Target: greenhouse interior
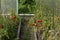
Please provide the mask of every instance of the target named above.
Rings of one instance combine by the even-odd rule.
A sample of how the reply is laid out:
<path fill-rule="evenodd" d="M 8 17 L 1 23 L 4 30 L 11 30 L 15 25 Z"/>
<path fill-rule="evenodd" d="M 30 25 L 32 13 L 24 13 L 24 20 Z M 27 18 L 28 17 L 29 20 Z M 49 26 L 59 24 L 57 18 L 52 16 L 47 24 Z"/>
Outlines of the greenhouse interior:
<path fill-rule="evenodd" d="M 0 0 L 0 40 L 60 40 L 60 0 Z"/>

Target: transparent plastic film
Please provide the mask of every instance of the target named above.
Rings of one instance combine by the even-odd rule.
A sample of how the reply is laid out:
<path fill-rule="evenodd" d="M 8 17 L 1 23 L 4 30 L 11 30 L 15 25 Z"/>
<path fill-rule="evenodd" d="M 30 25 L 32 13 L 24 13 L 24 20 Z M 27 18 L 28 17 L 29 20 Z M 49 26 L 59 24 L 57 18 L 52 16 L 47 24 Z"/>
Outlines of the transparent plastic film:
<path fill-rule="evenodd" d="M 17 5 L 16 7 L 17 3 L 16 0 L 2 0 L 0 1 L 1 3 L 1 9 L 2 13 L 7 14 L 11 14 L 13 10 L 16 14 L 17 12 Z"/>

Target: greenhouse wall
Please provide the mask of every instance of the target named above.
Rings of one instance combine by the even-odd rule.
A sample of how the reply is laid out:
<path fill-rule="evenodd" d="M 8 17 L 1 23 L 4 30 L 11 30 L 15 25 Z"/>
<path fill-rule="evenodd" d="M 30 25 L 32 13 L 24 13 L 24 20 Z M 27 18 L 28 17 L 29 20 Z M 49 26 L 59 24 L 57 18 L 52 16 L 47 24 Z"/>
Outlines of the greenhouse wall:
<path fill-rule="evenodd" d="M 10 15 L 11 11 L 15 11 L 13 12 L 17 13 L 17 8 L 16 4 L 17 6 L 17 1 L 15 0 L 0 0 L 1 4 L 1 7 L 2 13 L 7 14 L 9 13 Z"/>

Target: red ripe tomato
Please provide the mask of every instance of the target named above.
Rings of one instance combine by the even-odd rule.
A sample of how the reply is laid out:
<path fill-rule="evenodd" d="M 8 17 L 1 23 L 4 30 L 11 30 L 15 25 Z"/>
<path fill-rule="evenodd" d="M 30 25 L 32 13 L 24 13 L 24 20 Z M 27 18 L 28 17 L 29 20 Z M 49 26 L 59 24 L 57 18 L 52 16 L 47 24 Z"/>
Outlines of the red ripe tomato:
<path fill-rule="evenodd" d="M 33 22 L 32 26 L 36 26 L 35 22 L 34 24 Z"/>
<path fill-rule="evenodd" d="M 42 20 L 37 20 L 38 23 L 42 22 Z"/>
<path fill-rule="evenodd" d="M 0 23 L 0 29 L 4 28 L 3 27 L 2 23 L 1 25 Z"/>
<path fill-rule="evenodd" d="M 16 16 L 12 16 L 12 19 L 16 19 Z"/>

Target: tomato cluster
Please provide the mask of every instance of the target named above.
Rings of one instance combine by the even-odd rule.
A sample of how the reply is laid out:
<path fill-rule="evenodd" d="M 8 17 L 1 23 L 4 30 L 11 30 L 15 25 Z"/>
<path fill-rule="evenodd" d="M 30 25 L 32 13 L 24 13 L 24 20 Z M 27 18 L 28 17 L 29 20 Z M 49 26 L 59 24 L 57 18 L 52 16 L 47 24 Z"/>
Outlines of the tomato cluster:
<path fill-rule="evenodd" d="M 12 19 L 16 19 L 16 16 L 12 16 Z"/>
<path fill-rule="evenodd" d="M 42 27 L 42 20 L 37 20 L 36 23 L 33 23 L 32 26 Z"/>

